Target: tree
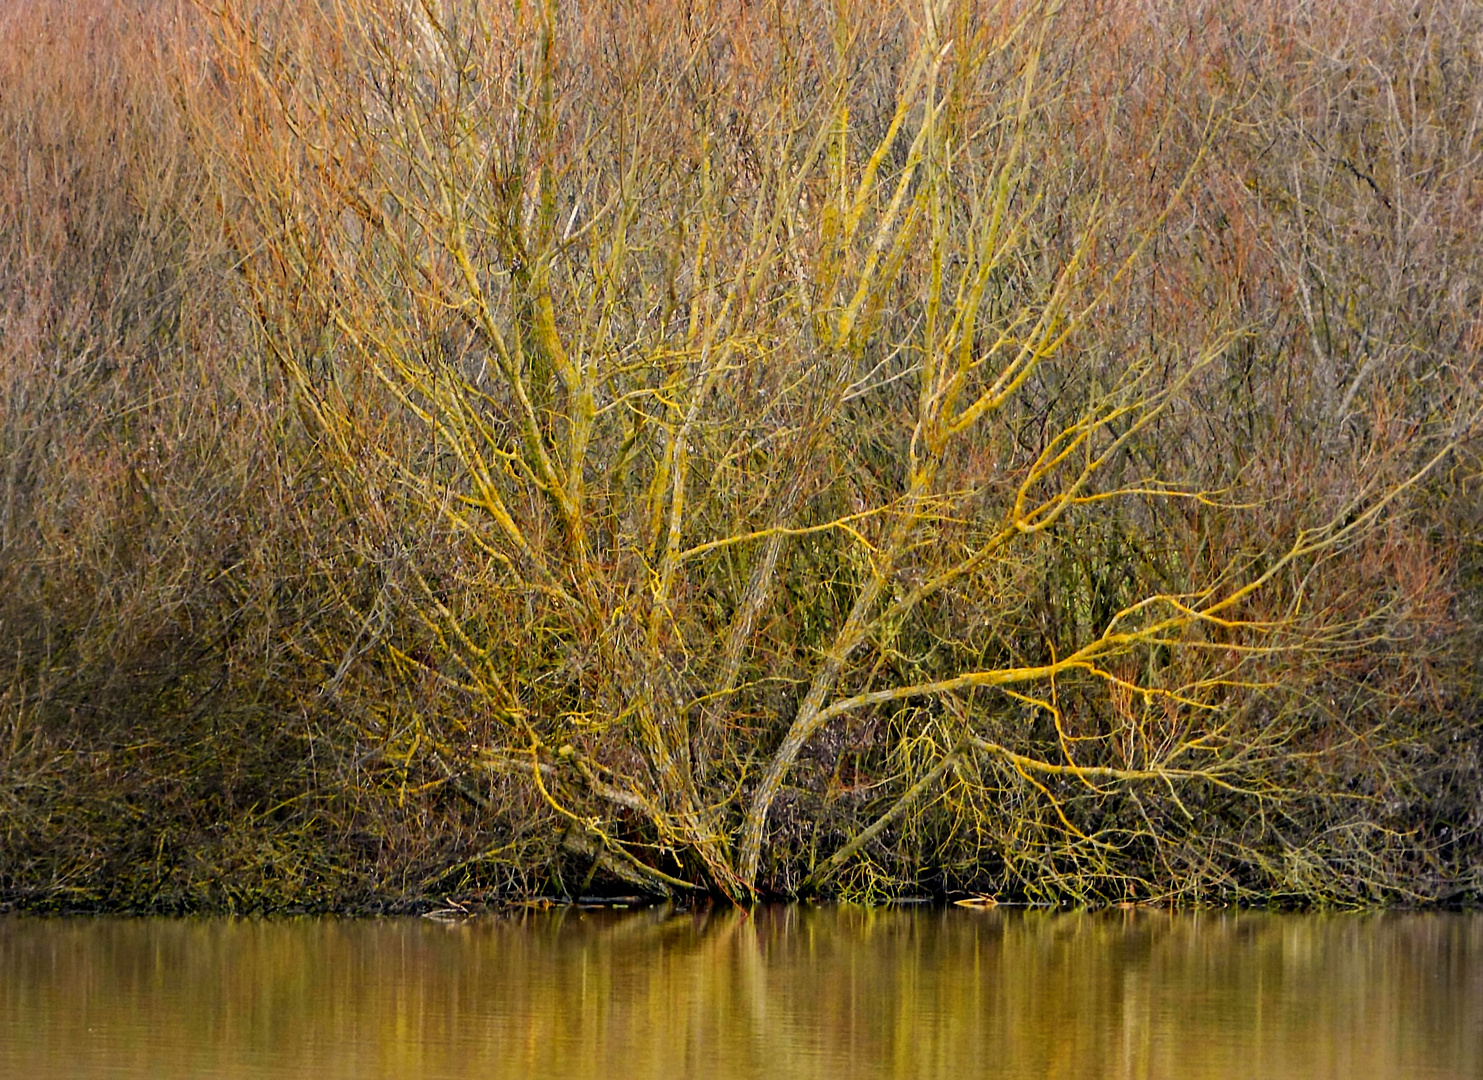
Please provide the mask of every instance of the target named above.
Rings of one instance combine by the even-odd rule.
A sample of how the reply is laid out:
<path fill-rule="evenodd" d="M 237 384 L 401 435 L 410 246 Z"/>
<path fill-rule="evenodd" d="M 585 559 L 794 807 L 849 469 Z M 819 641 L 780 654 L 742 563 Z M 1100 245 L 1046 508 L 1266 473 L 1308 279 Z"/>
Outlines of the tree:
<path fill-rule="evenodd" d="M 1300 498 L 1190 446 L 1206 403 L 1260 345 L 1240 311 L 1240 280 L 1206 267 L 1190 208 L 1243 91 L 1197 68 L 1091 72 L 1080 65 L 1085 25 L 1113 14 L 1037 3 L 838 6 L 655 5 L 596 12 L 557 5 L 327 0 L 290 20 L 228 2 L 214 24 L 236 127 L 202 124 L 220 156 L 226 215 L 264 338 L 346 500 L 385 515 L 375 476 L 394 475 L 396 496 L 438 511 L 448 531 L 443 559 L 409 560 L 386 598 L 414 613 L 426 643 L 375 642 L 388 671 L 437 682 L 455 703 L 375 736 L 388 758 L 422 759 L 465 798 L 486 806 L 493 776 L 529 785 L 592 867 L 657 890 L 712 888 L 736 899 L 822 887 L 853 865 L 866 888 L 880 843 L 986 849 L 1025 882 L 1089 894 L 1152 884 L 1115 868 L 1135 848 L 1152 873 L 1218 882 L 1225 852 L 1267 858 L 1242 821 L 1321 795 L 1305 713 L 1271 703 L 1280 673 L 1364 646 L 1387 609 L 1344 589 L 1345 559 L 1383 535 L 1477 421 L 1470 398 L 1445 394 L 1424 425 L 1382 438 Z M 378 392 L 398 404 L 407 426 L 392 440 L 366 429 L 362 402 Z"/>

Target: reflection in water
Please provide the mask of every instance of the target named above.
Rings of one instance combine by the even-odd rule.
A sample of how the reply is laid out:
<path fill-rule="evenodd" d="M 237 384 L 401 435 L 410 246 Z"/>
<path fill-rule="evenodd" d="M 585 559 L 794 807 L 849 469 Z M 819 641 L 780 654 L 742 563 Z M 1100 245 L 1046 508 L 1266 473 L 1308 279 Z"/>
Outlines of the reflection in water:
<path fill-rule="evenodd" d="M 700 1077 L 709 1080 L 749 1077 L 1406 1078 L 1483 1076 L 1483 917 L 1451 915 L 1322 916 L 1110 914 L 775 908 L 747 916 L 726 909 L 706 916 L 569 910 L 445 926 L 422 920 L 176 921 L 0 918 L 0 1076 L 45 1080 L 54 1077 Z"/>

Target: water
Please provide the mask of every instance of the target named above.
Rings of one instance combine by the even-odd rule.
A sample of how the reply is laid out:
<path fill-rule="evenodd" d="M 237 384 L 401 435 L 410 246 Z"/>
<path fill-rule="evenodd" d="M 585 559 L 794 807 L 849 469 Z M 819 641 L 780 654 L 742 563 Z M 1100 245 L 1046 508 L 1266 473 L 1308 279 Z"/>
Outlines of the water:
<path fill-rule="evenodd" d="M 233 1078 L 237 1077 L 656 1078 L 1112 1078 L 1483 1078 L 1483 915 L 1094 914 L 916 909 L 871 911 L 824 907 L 687 915 L 568 910 L 443 925 L 427 920 L 153 920 L 0 918 L 0 1077 Z"/>

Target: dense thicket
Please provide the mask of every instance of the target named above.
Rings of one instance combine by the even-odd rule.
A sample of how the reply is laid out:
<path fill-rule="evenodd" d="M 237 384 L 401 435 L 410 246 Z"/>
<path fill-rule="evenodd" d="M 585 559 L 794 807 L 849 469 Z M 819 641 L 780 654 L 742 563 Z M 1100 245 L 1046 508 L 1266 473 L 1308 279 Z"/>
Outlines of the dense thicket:
<path fill-rule="evenodd" d="M 1483 9 L 1474 5 L 1086 2 L 487 4 L 474 0 L 72 5 L 36 0 L 3 15 L 0 88 L 0 902 L 186 909 L 387 904 L 452 893 L 568 894 L 595 888 L 730 895 L 985 893 L 1043 900 L 1338 903 L 1475 901 L 1481 892 L 1479 363 L 1483 334 Z"/>

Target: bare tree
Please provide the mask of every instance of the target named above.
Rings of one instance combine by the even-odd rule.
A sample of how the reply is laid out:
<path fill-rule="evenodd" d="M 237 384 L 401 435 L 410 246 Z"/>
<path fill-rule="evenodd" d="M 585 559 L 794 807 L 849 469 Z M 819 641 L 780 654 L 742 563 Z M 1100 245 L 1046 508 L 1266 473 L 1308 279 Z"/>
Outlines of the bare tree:
<path fill-rule="evenodd" d="M 1272 682 L 1299 657 L 1338 656 L 1367 638 L 1385 607 L 1351 595 L 1314 607 L 1350 554 L 1380 538 L 1477 424 L 1477 405 L 1454 372 L 1424 425 L 1376 438 L 1303 501 L 1273 488 L 1285 479 L 1198 450 L 1202 418 L 1257 337 L 1231 280 L 1193 280 L 1212 157 L 1250 91 L 1199 72 L 1084 71 L 1079 51 L 1098 12 L 1048 4 L 702 5 L 585 12 L 563 5 L 325 0 L 288 20 L 233 1 L 215 11 L 216 61 L 231 92 L 230 122 L 198 114 L 218 153 L 228 221 L 267 344 L 348 501 L 384 514 L 363 480 L 370 461 L 446 522 L 448 564 L 410 570 L 394 601 L 414 611 L 433 647 L 378 643 L 393 670 L 442 685 L 465 710 L 420 714 L 395 753 L 424 759 L 474 801 L 493 776 L 527 782 L 593 865 L 656 890 L 713 888 L 733 898 L 820 887 L 944 799 L 959 837 L 981 833 L 1027 876 L 1096 877 L 1131 845 L 1189 845 L 1223 798 L 1258 816 L 1322 792 L 1302 785 L 1302 716 L 1270 707 Z M 768 865 L 769 846 L 809 846 L 788 792 L 851 787 L 859 812 L 800 877 Z M 367 382 L 392 397 L 419 438 L 386 443 L 362 428 L 354 402 Z M 1336 431 L 1364 408 L 1385 364 L 1376 353 L 1346 371 L 1324 421 Z M 859 724 L 870 780 L 846 785 L 840 772 Z M 1209 854 L 1248 840 L 1208 834 Z M 1157 179 L 1136 171 L 1159 148 Z"/>

